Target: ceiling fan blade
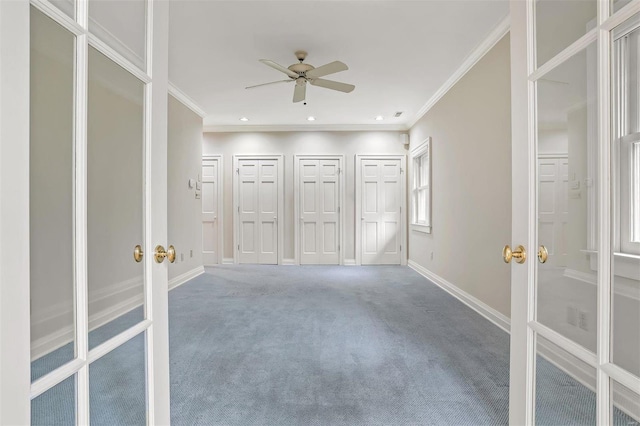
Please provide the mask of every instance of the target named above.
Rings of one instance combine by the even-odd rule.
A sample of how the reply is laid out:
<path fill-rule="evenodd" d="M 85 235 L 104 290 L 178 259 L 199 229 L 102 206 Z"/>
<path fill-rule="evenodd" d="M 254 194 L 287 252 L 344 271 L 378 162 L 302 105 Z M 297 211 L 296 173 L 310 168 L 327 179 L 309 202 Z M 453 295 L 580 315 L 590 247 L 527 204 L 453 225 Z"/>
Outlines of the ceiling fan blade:
<path fill-rule="evenodd" d="M 283 80 L 272 82 L 255 85 L 251 86 L 245 87 L 245 89 L 249 89 L 263 86 L 270 85 L 274 84 L 288 82 L 292 82 L 296 80 L 289 79 L 287 80 Z"/>
<path fill-rule="evenodd" d="M 335 73 L 342 71 L 348 70 L 348 66 L 340 61 L 335 61 L 330 63 L 329 63 L 319 67 L 311 70 L 306 73 L 307 78 L 316 78 Z"/>
<path fill-rule="evenodd" d="M 294 103 L 304 101 L 306 96 L 306 84 L 296 84 L 294 90 L 293 101 Z"/>
<path fill-rule="evenodd" d="M 355 86 L 351 84 L 342 83 L 330 80 L 315 78 L 317 79 L 309 80 L 312 85 L 321 87 L 329 89 L 343 92 L 348 93 L 354 90 Z"/>
<path fill-rule="evenodd" d="M 296 72 L 292 71 L 285 67 L 276 63 L 273 61 L 264 59 L 260 59 L 260 62 L 264 63 L 264 64 L 284 73 L 288 75 L 289 77 L 294 78 L 298 78 L 299 76 Z"/>

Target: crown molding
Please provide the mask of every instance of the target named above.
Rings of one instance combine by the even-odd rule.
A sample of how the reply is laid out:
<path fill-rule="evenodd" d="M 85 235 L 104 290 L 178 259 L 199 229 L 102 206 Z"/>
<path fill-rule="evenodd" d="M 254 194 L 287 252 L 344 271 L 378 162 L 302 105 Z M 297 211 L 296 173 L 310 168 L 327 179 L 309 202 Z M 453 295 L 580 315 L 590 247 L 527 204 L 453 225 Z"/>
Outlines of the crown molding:
<path fill-rule="evenodd" d="M 413 127 L 451 88 L 468 72 L 472 69 L 474 65 L 492 49 L 510 30 L 510 15 L 506 15 L 480 44 L 470 53 L 462 64 L 447 80 L 438 90 L 423 106 L 417 113 L 413 119 L 408 124 L 409 128 Z"/>
<path fill-rule="evenodd" d="M 177 100 L 182 103 L 202 118 L 204 119 L 207 114 L 202 107 L 201 107 L 191 98 L 183 92 L 175 85 L 169 81 L 168 86 L 168 93 L 172 96 Z"/>
<path fill-rule="evenodd" d="M 308 125 L 205 125 L 202 132 L 230 133 L 239 132 L 294 132 L 317 131 L 395 131 L 406 132 L 409 128 L 404 124 L 327 124 L 325 125 L 312 124 Z"/>

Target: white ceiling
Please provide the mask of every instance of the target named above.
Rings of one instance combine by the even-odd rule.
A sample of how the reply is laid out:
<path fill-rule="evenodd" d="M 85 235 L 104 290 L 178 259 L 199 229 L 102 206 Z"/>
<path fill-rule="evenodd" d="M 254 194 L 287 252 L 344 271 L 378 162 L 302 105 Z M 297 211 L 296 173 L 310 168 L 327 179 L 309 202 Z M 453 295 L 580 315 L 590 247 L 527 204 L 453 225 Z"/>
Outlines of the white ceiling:
<path fill-rule="evenodd" d="M 508 13 L 507 0 L 383 1 L 187 1 L 171 2 L 170 17 L 169 75 L 171 82 L 206 111 L 205 126 L 295 126 L 308 125 L 307 116 L 316 116 L 315 125 L 341 125 L 404 126 L 413 120 L 420 109 Z M 300 49 L 308 51 L 307 62 L 317 67 L 335 60 L 344 61 L 350 70 L 324 77 L 357 85 L 352 93 L 346 94 L 312 86 L 307 87 L 307 105 L 292 103 L 293 84 L 281 84 L 246 90 L 245 86 L 286 79 L 285 75 L 260 63 L 258 59 L 271 59 L 287 67 L 297 61 L 293 52 Z M 246 124 L 238 121 L 243 115 L 251 119 Z M 397 111 L 405 112 L 399 119 L 391 117 Z M 383 121 L 374 121 L 377 114 L 385 117 Z"/>

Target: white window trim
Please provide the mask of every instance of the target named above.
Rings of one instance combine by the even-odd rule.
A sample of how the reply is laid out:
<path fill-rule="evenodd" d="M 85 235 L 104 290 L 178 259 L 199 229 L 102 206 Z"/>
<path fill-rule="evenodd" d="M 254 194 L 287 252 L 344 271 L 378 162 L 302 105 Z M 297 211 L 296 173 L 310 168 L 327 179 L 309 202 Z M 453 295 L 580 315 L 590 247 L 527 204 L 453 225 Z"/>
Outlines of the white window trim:
<path fill-rule="evenodd" d="M 431 233 L 432 224 L 431 219 L 431 152 L 430 148 L 431 144 L 431 137 L 427 137 L 424 141 L 411 151 L 410 157 L 412 170 L 411 195 L 411 223 L 411 228 L 413 231 L 425 233 Z M 424 190 L 426 186 L 418 187 L 416 185 L 417 174 L 416 165 L 416 160 L 420 158 L 426 153 L 428 157 L 428 168 L 427 179 L 428 181 L 426 187 L 427 192 L 428 206 L 426 210 L 426 223 L 420 223 L 416 221 L 416 205 L 417 191 Z"/>

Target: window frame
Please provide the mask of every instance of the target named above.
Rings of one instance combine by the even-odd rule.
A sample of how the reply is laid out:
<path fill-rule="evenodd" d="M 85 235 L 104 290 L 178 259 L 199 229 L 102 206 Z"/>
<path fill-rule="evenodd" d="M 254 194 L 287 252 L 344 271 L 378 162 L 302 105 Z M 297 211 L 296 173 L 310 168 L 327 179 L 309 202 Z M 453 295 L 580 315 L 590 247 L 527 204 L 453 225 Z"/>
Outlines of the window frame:
<path fill-rule="evenodd" d="M 411 195 L 411 230 L 424 233 L 431 233 L 432 226 L 431 219 L 431 192 L 432 188 L 431 181 L 431 137 L 429 137 L 412 150 L 410 155 L 412 170 Z M 426 192 L 426 204 L 424 213 L 425 221 L 418 221 L 420 215 L 418 209 L 420 208 L 419 201 L 419 197 L 422 192 Z M 424 162 L 422 158 L 427 157 L 426 165 L 427 169 L 426 173 L 423 173 Z M 426 184 L 419 179 L 422 175 L 426 180 Z"/>

